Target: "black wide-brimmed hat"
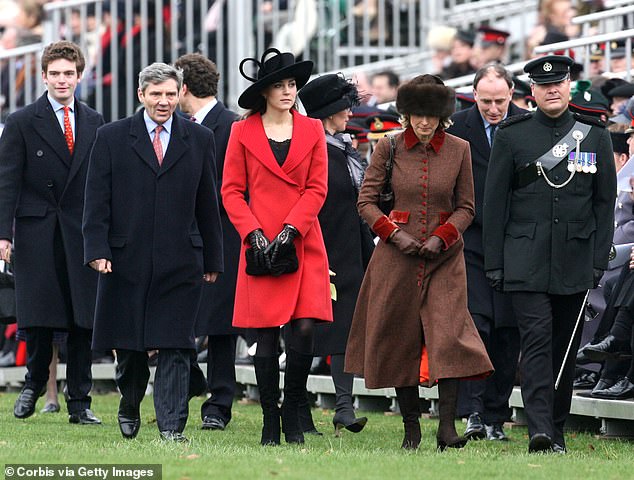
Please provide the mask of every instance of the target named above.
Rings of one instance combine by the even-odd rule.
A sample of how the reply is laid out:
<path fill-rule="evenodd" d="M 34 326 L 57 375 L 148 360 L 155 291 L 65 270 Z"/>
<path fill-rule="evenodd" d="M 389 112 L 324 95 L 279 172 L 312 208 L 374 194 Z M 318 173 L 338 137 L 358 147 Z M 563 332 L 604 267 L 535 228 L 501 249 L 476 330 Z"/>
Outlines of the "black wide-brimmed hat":
<path fill-rule="evenodd" d="M 401 115 L 410 115 L 429 116 L 443 118 L 449 118 L 455 109 L 455 92 L 453 88 L 445 86 L 443 82 L 438 76 L 429 74 L 424 74 L 416 77 L 400 86 L 397 91 L 396 108 Z"/>
<path fill-rule="evenodd" d="M 304 86 L 307 82 L 311 74 L 313 67 L 313 61 L 306 61 L 296 62 L 293 54 L 289 52 L 281 52 L 274 48 L 269 48 L 263 53 L 260 61 L 254 58 L 246 58 L 242 60 L 239 66 L 239 70 L 242 76 L 248 80 L 254 83 L 245 90 L 240 96 L 238 100 L 238 105 L 243 108 L 248 109 L 253 108 L 257 103 L 263 89 L 283 79 L 294 78 L 298 89 Z M 249 62 L 256 63 L 257 69 L 257 74 L 255 79 L 244 72 L 244 65 Z M 267 59 L 270 54 L 274 55 Z"/>
<path fill-rule="evenodd" d="M 318 119 L 322 119 L 359 104 L 359 98 L 356 85 L 346 80 L 342 75 L 334 74 L 327 74 L 313 80 L 304 86 L 299 93 L 299 97 L 309 117 Z"/>

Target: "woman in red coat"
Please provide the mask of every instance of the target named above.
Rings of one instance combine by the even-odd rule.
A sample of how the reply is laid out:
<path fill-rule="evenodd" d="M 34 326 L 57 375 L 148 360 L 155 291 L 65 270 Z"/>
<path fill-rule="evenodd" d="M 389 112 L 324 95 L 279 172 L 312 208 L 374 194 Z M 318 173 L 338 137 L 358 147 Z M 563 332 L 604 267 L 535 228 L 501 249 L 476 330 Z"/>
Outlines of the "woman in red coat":
<path fill-rule="evenodd" d="M 241 75 L 254 82 L 237 100 L 241 107 L 249 110 L 245 120 L 233 124 L 225 159 L 222 192 L 224 206 L 242 241 L 242 247 L 236 291 L 233 326 L 257 329 L 257 349 L 254 361 L 264 420 L 261 442 L 264 446 L 280 444 L 279 373 L 277 357 L 280 326 L 288 325 L 286 338 L 287 356 L 283 403 L 281 411 L 282 427 L 287 443 L 303 443 L 304 439 L 298 418 L 298 406 L 304 395 L 306 382 L 312 360 L 314 321 L 332 321 L 328 261 L 317 216 L 324 202 L 327 191 L 327 158 L 324 132 L 320 122 L 299 114 L 295 108 L 296 91 L 307 82 L 313 66 L 311 61 L 296 62 L 292 54 L 280 52 L 271 48 L 264 52 L 261 62 L 251 58 L 243 60 L 240 66 Z M 256 79 L 245 75 L 243 67 L 248 62 L 256 63 L 258 70 Z"/>

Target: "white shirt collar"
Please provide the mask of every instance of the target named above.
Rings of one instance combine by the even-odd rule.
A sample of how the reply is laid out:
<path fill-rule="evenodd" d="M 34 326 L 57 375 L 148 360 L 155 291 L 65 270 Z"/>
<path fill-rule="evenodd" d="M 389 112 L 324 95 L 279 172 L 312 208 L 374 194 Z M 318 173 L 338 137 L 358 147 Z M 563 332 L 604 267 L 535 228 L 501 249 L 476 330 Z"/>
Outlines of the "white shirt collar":
<path fill-rule="evenodd" d="M 196 123 L 201 124 L 201 123 L 210 111 L 215 107 L 218 102 L 218 100 L 214 98 L 213 100 L 208 103 L 202 108 L 192 116 L 196 119 Z"/>

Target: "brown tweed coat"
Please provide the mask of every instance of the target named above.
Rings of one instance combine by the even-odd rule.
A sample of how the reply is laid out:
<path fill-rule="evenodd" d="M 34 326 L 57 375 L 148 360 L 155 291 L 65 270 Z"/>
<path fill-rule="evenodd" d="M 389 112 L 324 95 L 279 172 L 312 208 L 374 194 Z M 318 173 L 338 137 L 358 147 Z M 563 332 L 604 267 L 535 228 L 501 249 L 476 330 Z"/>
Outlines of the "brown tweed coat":
<path fill-rule="evenodd" d="M 377 207 L 378 199 L 385 176 L 385 163 L 389 155 L 389 139 L 379 140 L 359 195 L 358 208 L 361 215 L 382 239 L 372 257 L 364 278 L 355 311 L 346 352 L 346 371 L 364 376 L 367 388 L 400 387 L 418 385 L 422 343 L 427 345 L 431 386 L 440 378 L 464 378 L 491 374 L 493 367 L 467 308 L 466 278 L 462 234 L 474 217 L 474 196 L 469 143 L 439 129 L 428 146 L 420 145 L 412 129 L 397 136 L 392 181 L 396 201 L 389 221 Z M 407 256 L 385 240 L 396 226 L 413 235 L 422 242 L 433 234 L 443 239 L 444 246 L 439 257 L 431 261 L 419 256 Z"/>

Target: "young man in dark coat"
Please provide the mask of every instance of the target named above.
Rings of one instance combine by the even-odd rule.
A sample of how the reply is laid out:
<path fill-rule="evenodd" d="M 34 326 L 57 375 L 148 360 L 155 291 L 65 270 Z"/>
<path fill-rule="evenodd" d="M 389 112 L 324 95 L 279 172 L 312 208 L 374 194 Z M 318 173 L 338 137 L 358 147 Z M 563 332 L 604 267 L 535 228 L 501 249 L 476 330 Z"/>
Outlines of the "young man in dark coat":
<path fill-rule="evenodd" d="M 81 228 L 85 181 L 89 154 L 98 127 L 103 124 L 102 116 L 77 100 L 74 95 L 85 65 L 83 54 L 76 44 L 64 41 L 47 45 L 42 56 L 42 78 L 48 90 L 36 102 L 9 116 L 0 141 L 0 257 L 9 262 L 14 240 L 16 248 L 12 259 L 16 284 L 18 326 L 25 331 L 28 356 L 25 384 L 15 404 L 14 415 L 18 418 L 27 418 L 34 413 L 37 398 L 45 391 L 51 362 L 53 333 L 57 330 L 68 331 L 67 383 L 68 387 L 67 403 L 70 423 L 89 424 L 101 423 L 90 410 L 92 381 L 91 370 L 91 345 L 97 274 L 83 265 L 83 247 Z"/>
<path fill-rule="evenodd" d="M 87 180 L 83 228 L 86 263 L 102 274 L 99 278 L 93 345 L 95 349 L 116 349 L 118 362 L 116 380 L 122 396 L 118 414 L 119 425 L 124 438 L 136 437 L 140 424 L 139 408 L 149 377 L 147 350 L 159 349 L 158 362 L 154 382 L 154 400 L 158 429 L 165 440 L 184 441 L 183 431 L 188 415 L 190 360 L 194 347 L 194 324 L 201 298 L 203 282 L 213 283 L 223 269 L 222 252 L 222 231 L 218 208 L 214 158 L 215 147 L 212 131 L 174 114 L 180 95 L 183 74 L 175 68 L 162 63 L 155 63 L 143 69 L 139 75 L 138 98 L 145 108 L 133 116 L 108 125 L 99 130 L 91 156 Z"/>
<path fill-rule="evenodd" d="M 511 117 L 501 124 L 495 137 L 485 187 L 483 219 L 486 276 L 493 288 L 509 292 L 520 332 L 521 349 L 522 395 L 529 428 L 529 452 L 553 451 L 565 454 L 564 427 L 570 407 L 575 366 L 575 353 L 578 349 L 582 328 L 576 328 L 587 290 L 596 286 L 607 267 L 614 226 L 614 204 L 616 196 L 616 178 L 610 135 L 601 122 L 593 118 L 571 113 L 568 109 L 571 57 L 550 55 L 530 61 L 525 67 L 538 108 L 536 112 Z M 560 370 L 562 374 L 556 389 L 556 383 Z"/>
<path fill-rule="evenodd" d="M 512 104 L 513 84 L 512 75 L 499 63 L 485 65 L 476 72 L 473 84 L 475 104 L 469 108 L 455 113 L 452 117 L 453 124 L 447 131 L 469 142 L 473 169 L 475 197 L 475 218 L 464 234 L 469 309 L 495 369 L 495 374 L 486 379 L 461 382 L 457 415 L 468 418 L 465 436 L 472 439 L 507 440 L 502 424 L 511 418 L 508 400 L 513 389 L 519 354 L 519 335 L 509 296 L 495 291 L 486 282 L 484 267 L 484 248 L 482 242 L 482 207 L 486 177 L 494 134 L 501 121 L 508 117 L 527 112 Z"/>
<path fill-rule="evenodd" d="M 238 115 L 228 109 L 216 98 L 219 75 L 215 64 L 203 55 L 197 54 L 188 54 L 180 57 L 174 64 L 183 71 L 183 86 L 180 98 L 180 109 L 190 116 L 192 120 L 212 130 L 214 135 L 216 150 L 216 170 L 218 194 L 223 232 L 224 272 L 213 285 L 209 284 L 203 287 L 203 295 L 195 327 L 197 336 L 208 336 L 207 383 L 211 396 L 201 407 L 202 429 L 223 430 L 231 419 L 231 412 L 235 389 L 235 348 L 238 329 L 232 328 L 233 309 L 240 248 L 240 238 L 228 217 L 221 203 L 220 194 L 225 153 L 232 125 Z"/>

